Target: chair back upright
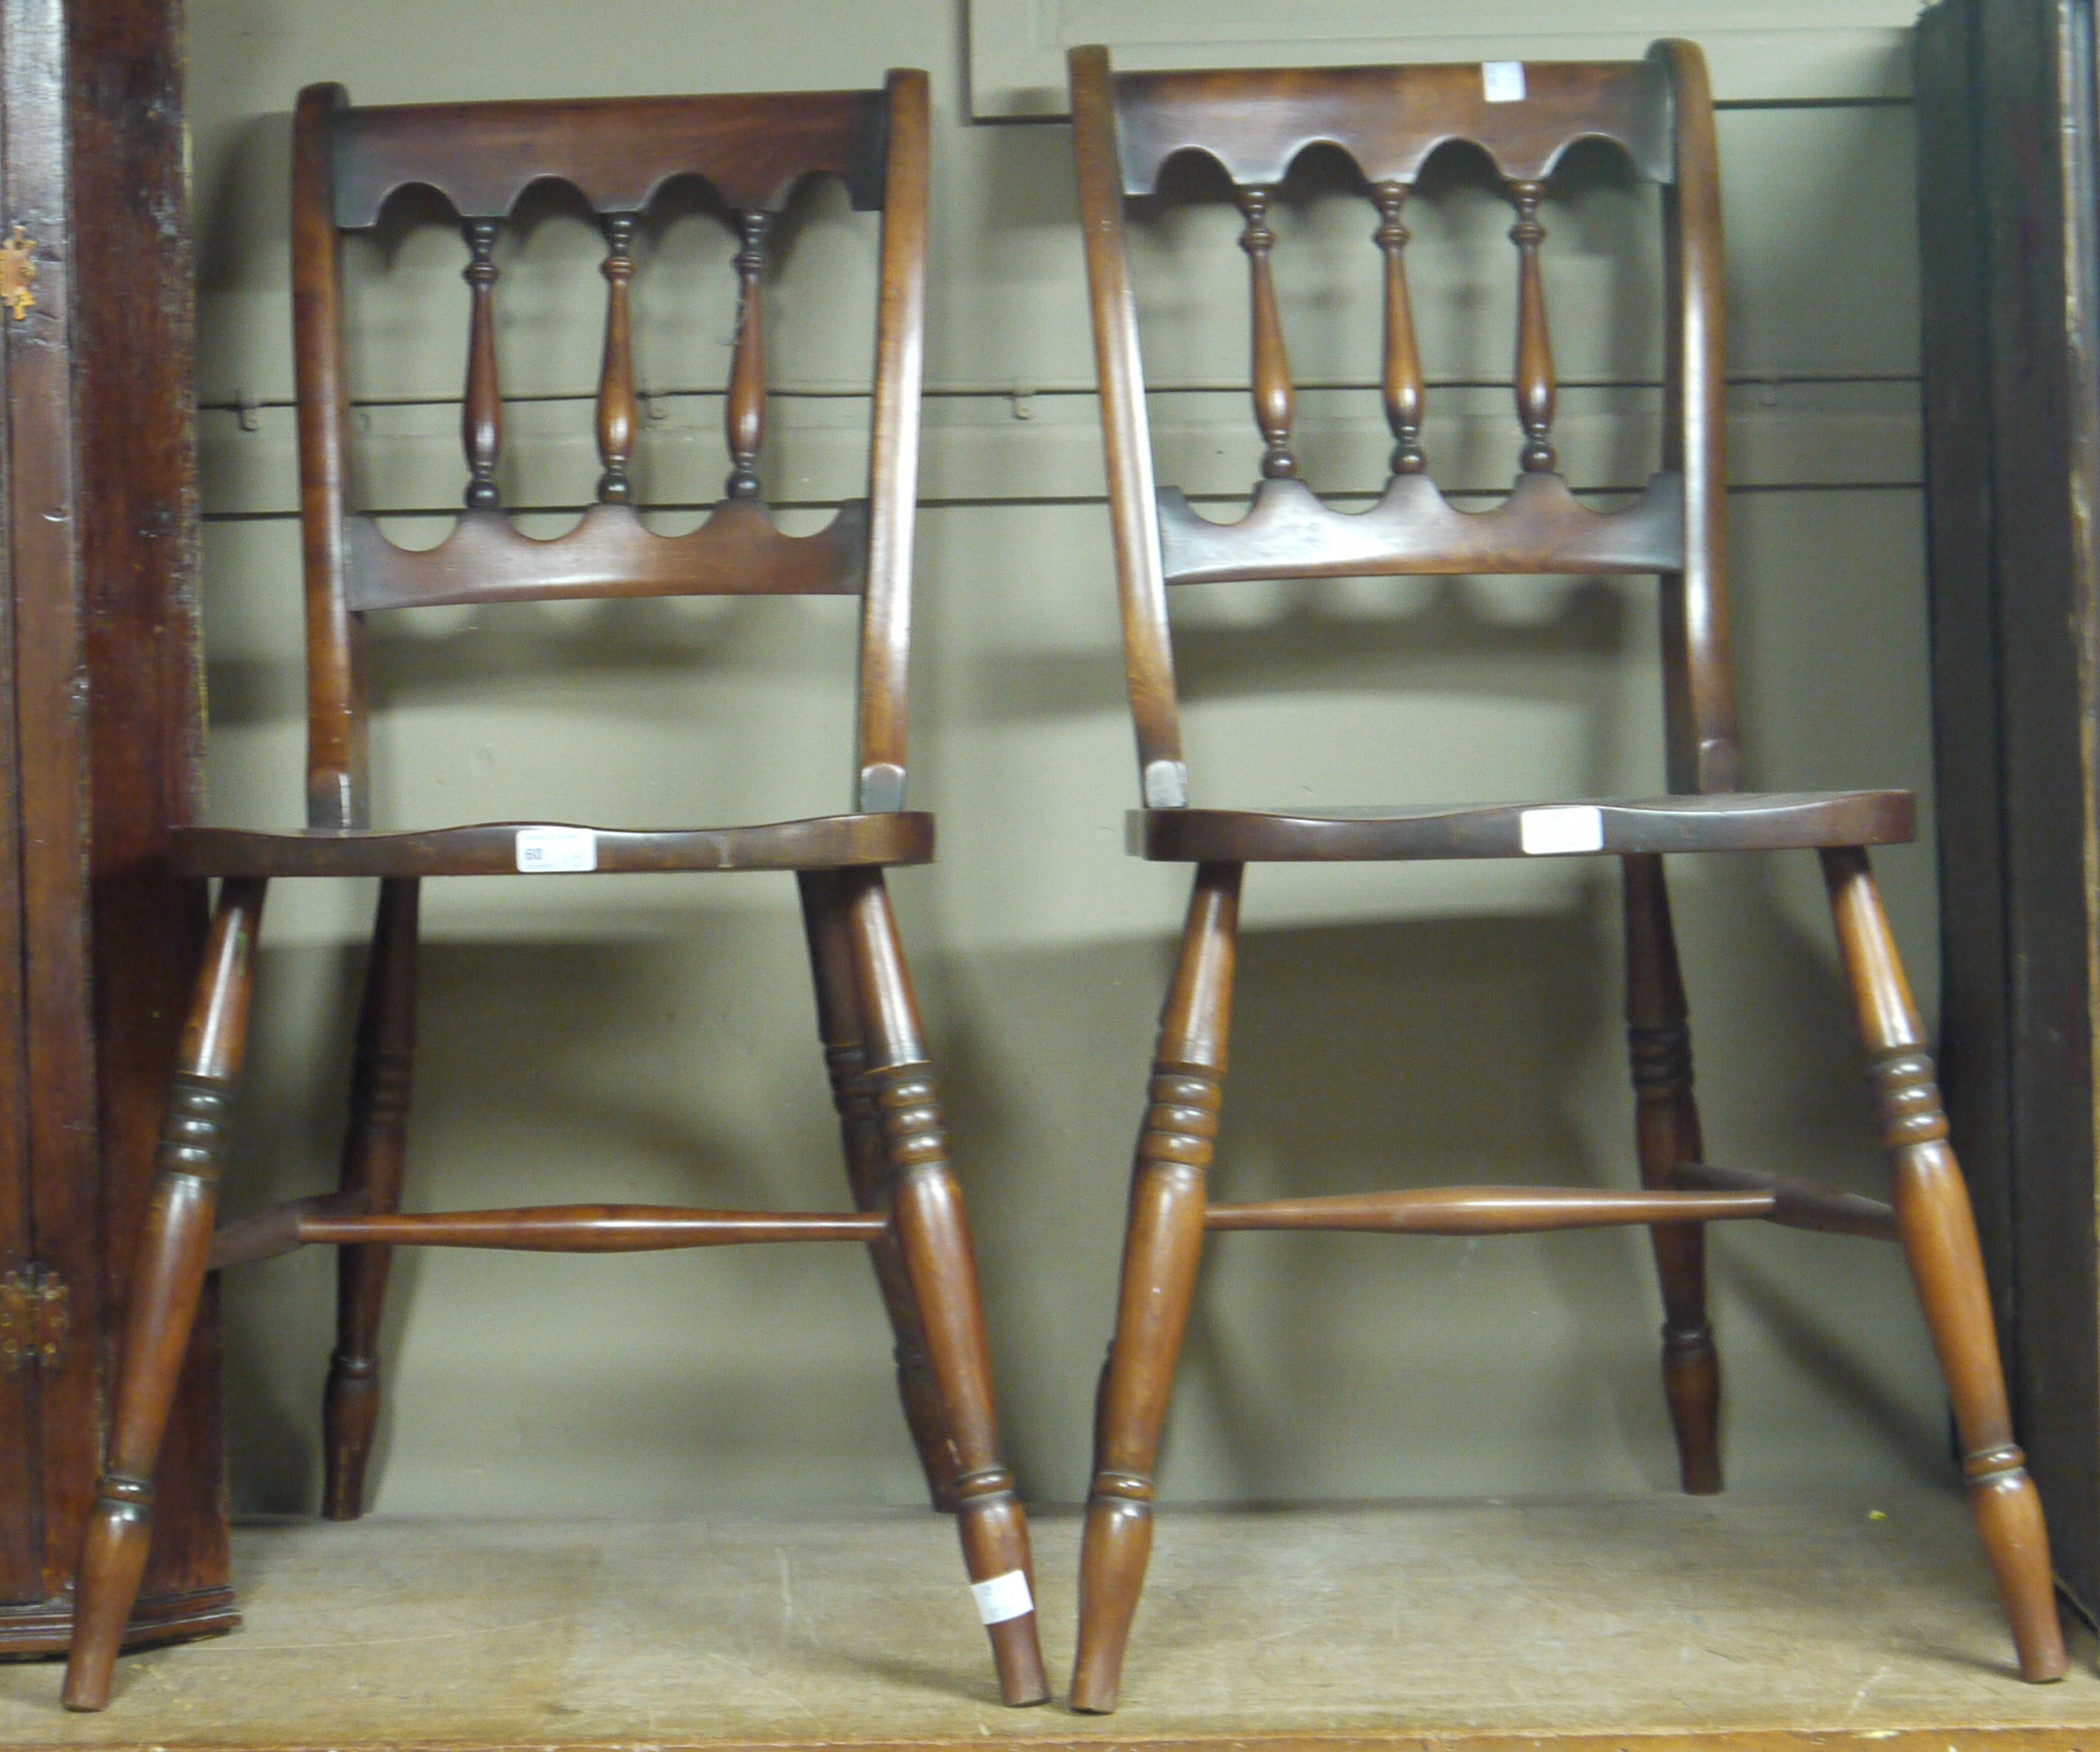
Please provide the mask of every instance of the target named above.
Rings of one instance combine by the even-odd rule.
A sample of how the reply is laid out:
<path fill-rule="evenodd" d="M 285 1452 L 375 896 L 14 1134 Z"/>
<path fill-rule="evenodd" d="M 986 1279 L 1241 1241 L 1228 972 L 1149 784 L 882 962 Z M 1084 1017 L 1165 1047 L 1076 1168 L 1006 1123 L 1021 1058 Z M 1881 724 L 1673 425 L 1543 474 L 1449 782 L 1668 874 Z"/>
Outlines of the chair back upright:
<path fill-rule="evenodd" d="M 356 108 L 335 84 L 306 87 L 296 105 L 291 203 L 295 346 L 309 675 L 308 820 L 313 830 L 357 830 L 370 824 L 363 617 L 375 610 L 452 603 L 708 594 L 855 594 L 862 597 L 855 808 L 867 812 L 903 808 L 906 751 L 905 680 L 919 432 L 927 225 L 927 92 L 923 73 L 893 70 L 882 90 L 617 99 L 519 101 Z M 400 549 L 346 501 L 349 415 L 341 236 L 376 226 L 390 195 L 411 184 L 431 189 L 449 201 L 465 236 L 471 310 L 462 419 L 465 508 L 445 541 L 428 551 Z M 841 178 L 854 208 L 882 213 L 868 494 L 808 537 L 783 535 L 760 503 L 758 465 L 767 417 L 763 300 L 770 236 L 799 183 L 814 174 Z M 527 188 L 550 178 L 574 189 L 603 224 L 607 304 L 595 428 L 603 471 L 593 504 L 575 529 L 552 541 L 525 537 L 501 509 L 496 477 L 504 429 L 495 341 L 496 235 Z M 640 521 L 631 472 L 639 414 L 629 311 L 635 228 L 657 189 L 685 175 L 710 183 L 737 229 L 737 321 L 724 409 L 731 467 L 722 499 L 702 525 L 678 537 L 656 534 Z"/>
<path fill-rule="evenodd" d="M 1654 573 L 1661 579 L 1668 783 L 1672 792 L 1729 792 L 1737 785 L 1737 736 L 1727 631 L 1722 237 L 1713 107 L 1703 57 L 1695 44 L 1667 39 L 1631 63 L 1442 64 L 1335 69 L 1114 74 L 1102 47 L 1075 48 L 1069 56 L 1074 124 L 1130 689 L 1145 805 L 1179 807 L 1189 798 L 1166 603 L 1167 585 L 1228 579 L 1396 574 Z M 1545 181 L 1569 147 L 1590 137 L 1612 141 L 1641 178 L 1660 185 L 1665 249 L 1665 415 L 1661 465 L 1634 503 L 1602 513 L 1580 504 L 1558 471 L 1552 431 L 1556 383 L 1539 261 Z M 1136 306 L 1125 227 L 1126 201 L 1157 195 L 1167 161 L 1185 152 L 1208 155 L 1233 183 L 1250 270 L 1252 397 L 1262 467 L 1251 511 L 1235 524 L 1214 524 L 1154 478 Z M 1515 210 L 1519 297 L 1513 387 L 1522 439 L 1515 487 L 1503 504 L 1479 514 L 1455 511 L 1431 481 L 1420 437 L 1425 388 L 1406 278 L 1404 207 L 1430 155 L 1449 141 L 1469 141 L 1486 153 Z M 1338 147 L 1355 165 L 1378 217 L 1372 239 L 1384 259 L 1383 399 L 1394 443 L 1388 487 L 1377 507 L 1353 516 L 1329 510 L 1301 480 L 1293 443 L 1294 393 L 1272 274 L 1271 204 L 1298 154 L 1315 143 Z"/>

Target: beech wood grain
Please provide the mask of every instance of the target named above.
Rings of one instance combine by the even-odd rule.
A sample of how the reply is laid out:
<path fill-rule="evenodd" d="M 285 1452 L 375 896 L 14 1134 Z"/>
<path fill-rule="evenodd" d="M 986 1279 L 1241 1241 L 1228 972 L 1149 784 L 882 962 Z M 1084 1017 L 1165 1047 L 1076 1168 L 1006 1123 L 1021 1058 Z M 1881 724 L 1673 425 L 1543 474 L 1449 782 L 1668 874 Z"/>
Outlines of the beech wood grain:
<path fill-rule="evenodd" d="M 1207 1205 L 1203 1219 L 1208 1230 L 1303 1230 L 1461 1235 L 1539 1233 L 1600 1227 L 1764 1218 L 1772 1215 L 1777 1201 L 1770 1191 L 1678 1192 L 1481 1185 Z"/>
<path fill-rule="evenodd" d="M 587 1253 L 638 1251 L 798 1240 L 866 1241 L 886 1230 L 890 1221 L 885 1213 L 764 1213 L 617 1204 L 590 1204 L 429 1214 L 385 1213 L 354 1214 L 339 1210 L 310 1210 L 297 1216 L 293 1227 L 298 1244 L 376 1244 Z"/>

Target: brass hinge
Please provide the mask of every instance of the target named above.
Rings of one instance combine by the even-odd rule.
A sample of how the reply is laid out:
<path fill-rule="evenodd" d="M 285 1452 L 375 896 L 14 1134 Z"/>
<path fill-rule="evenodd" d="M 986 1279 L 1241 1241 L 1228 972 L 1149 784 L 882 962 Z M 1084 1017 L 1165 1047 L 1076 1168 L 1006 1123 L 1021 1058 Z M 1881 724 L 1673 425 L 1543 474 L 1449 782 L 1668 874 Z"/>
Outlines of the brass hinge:
<path fill-rule="evenodd" d="M 13 225 L 11 236 L 0 243 L 0 304 L 12 310 L 15 321 L 21 321 L 36 304 L 32 287 L 39 274 L 34 257 L 37 241 L 28 237 L 21 223 Z"/>
<path fill-rule="evenodd" d="M 33 1264 L 0 1275 L 0 1372 L 14 1374 L 28 1365 L 50 1366 L 61 1356 L 70 1324 L 68 1287 L 56 1273 Z"/>

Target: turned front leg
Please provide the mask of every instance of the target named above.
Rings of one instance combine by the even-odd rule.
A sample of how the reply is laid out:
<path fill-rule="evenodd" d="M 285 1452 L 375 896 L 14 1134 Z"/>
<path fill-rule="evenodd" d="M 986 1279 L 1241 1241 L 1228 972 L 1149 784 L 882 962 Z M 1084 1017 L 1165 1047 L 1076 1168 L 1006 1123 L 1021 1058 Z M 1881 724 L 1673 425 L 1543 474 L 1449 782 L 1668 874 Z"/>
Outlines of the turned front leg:
<path fill-rule="evenodd" d="M 914 1296 L 954 1459 L 957 1527 L 974 1598 L 989 1636 L 1004 1701 L 1015 1706 L 1045 1701 L 1050 1693 L 1040 1650 L 1028 1527 L 999 1448 L 990 1357 L 972 1239 L 948 1156 L 945 1125 L 892 913 L 879 870 L 843 872 L 855 986 L 860 1000 L 895 1233 Z"/>
<path fill-rule="evenodd" d="M 1623 858 L 1628 1041 L 1637 1108 L 1637 1141 L 1643 1185 L 1659 1190 L 1676 1190 L 1678 1165 L 1704 1161 L 1703 1143 L 1695 1102 L 1689 1019 L 1661 856 L 1643 855 Z M 1679 1455 L 1682 1486 L 1689 1494 L 1711 1494 L 1723 1487 L 1719 1445 L 1719 1365 L 1706 1308 L 1705 1227 L 1689 1222 L 1653 1225 L 1650 1231 L 1665 1308 L 1661 1371 Z"/>
<path fill-rule="evenodd" d="M 1071 1695 L 1074 1707 L 1089 1712 L 1112 1711 L 1118 1702 L 1122 1664 L 1150 1554 L 1157 1457 L 1203 1251 L 1207 1169 L 1212 1159 L 1223 1097 L 1241 865 L 1200 866 L 1190 906 L 1178 969 L 1166 1007 L 1136 1157 L 1116 1329 L 1097 1401 L 1095 1466 L 1082 1549 L 1079 1634 Z"/>
<path fill-rule="evenodd" d="M 350 1119 L 339 1182 L 345 1193 L 361 1195 L 366 1212 L 398 1210 L 401 1193 L 415 1044 L 416 972 L 419 885 L 415 878 L 382 880 L 359 1021 L 351 1082 Z M 338 1251 L 338 1335 L 324 1395 L 324 1515 L 332 1520 L 354 1520 L 363 1513 L 366 1475 L 381 1405 L 378 1341 L 393 1249 L 381 1244 L 354 1244 Z"/>
<path fill-rule="evenodd" d="M 180 1049 L 158 1153 L 155 1181 L 135 1256 L 113 1420 L 96 1504 L 87 1521 L 78 1574 L 76 1610 L 63 1701 L 69 1708 L 97 1711 L 107 1706 L 115 1660 L 138 1592 L 150 1545 L 153 1472 L 203 1287 L 215 1219 L 217 1187 L 226 1161 L 228 1113 L 243 1063 L 252 981 L 252 952 L 266 890 L 261 880 L 225 883 Z"/>
<path fill-rule="evenodd" d="M 2013 1435 L 1982 1257 L 1968 1192 L 1947 1139 L 1948 1125 L 1919 1020 L 1864 850 L 1848 847 L 1822 853 L 1825 874 L 1868 1064 L 1881 1141 L 1890 1157 L 1897 1224 L 1952 1403 L 1972 1510 L 2014 1636 L 2022 1677 L 2037 1682 L 2061 1678 L 2068 1666 L 2055 1597 L 2046 1528 L 2041 1503 Z"/>
<path fill-rule="evenodd" d="M 802 872 L 799 878 L 827 1072 L 839 1121 L 849 1185 L 858 1209 L 882 1209 L 889 1195 L 891 1173 L 868 1060 L 845 911 L 848 891 L 837 872 Z M 893 1335 L 897 1391 L 935 1509 L 952 1513 L 957 1506 L 957 1463 L 927 1350 L 921 1316 L 895 1233 L 889 1232 L 868 1244 L 871 1260 Z"/>

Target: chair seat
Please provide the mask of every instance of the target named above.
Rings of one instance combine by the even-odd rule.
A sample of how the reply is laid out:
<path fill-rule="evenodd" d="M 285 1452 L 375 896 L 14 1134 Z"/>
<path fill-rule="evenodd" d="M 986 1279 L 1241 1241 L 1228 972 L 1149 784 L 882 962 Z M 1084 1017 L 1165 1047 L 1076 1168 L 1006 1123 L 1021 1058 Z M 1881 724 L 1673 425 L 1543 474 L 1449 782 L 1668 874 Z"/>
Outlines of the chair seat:
<path fill-rule="evenodd" d="M 830 816 L 759 825 L 674 830 L 605 830 L 511 822 L 393 832 L 315 830 L 282 834 L 210 827 L 178 828 L 171 837 L 171 860 L 179 873 L 204 877 L 379 876 L 395 877 L 521 874 L 519 835 L 555 828 L 555 836 L 591 833 L 597 873 L 765 870 L 812 870 L 925 863 L 934 855 L 934 818 L 930 813 L 898 811 Z M 573 861 L 544 865 L 545 870 L 575 869 Z"/>
<path fill-rule="evenodd" d="M 1131 854 L 1155 861 L 1208 862 L 1466 860 L 1591 853 L 1632 854 L 1808 849 L 1907 843 L 1915 837 L 1915 800 L 1908 790 L 1868 790 L 1804 793 L 1680 795 L 1652 799 L 1459 806 L 1401 806 L 1283 811 L 1180 807 L 1131 811 L 1127 819 Z"/>

